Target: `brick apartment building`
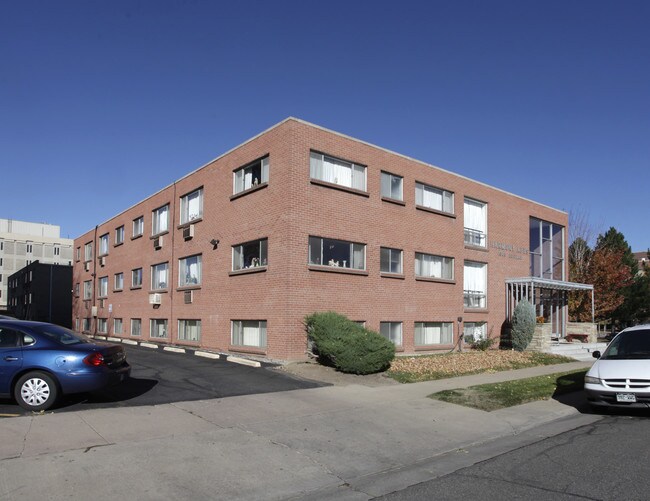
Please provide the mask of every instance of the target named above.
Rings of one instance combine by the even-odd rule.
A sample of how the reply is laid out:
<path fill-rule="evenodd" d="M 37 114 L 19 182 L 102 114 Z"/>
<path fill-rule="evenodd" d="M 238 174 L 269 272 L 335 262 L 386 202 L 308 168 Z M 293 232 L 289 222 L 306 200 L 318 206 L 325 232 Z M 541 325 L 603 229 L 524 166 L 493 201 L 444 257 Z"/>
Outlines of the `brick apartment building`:
<path fill-rule="evenodd" d="M 452 349 L 463 333 L 466 341 L 488 335 L 498 337 L 512 304 L 509 295 L 522 294 L 528 283 L 550 283 L 546 309 L 543 294 L 537 294 L 538 314 L 553 317 L 559 335 L 566 320 L 564 300 L 567 214 L 405 156 L 290 117 L 75 239 L 73 324 L 78 331 L 285 360 L 305 358 L 306 343 L 302 318 L 316 311 L 335 310 L 392 339 L 402 354 Z"/>

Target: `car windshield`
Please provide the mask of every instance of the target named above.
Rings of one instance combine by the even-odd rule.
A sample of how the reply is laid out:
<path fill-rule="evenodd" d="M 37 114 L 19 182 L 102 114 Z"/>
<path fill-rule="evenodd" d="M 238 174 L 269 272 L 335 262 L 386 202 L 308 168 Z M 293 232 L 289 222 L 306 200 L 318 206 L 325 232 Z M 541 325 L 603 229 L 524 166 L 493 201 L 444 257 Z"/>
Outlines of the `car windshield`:
<path fill-rule="evenodd" d="M 606 359 L 650 359 L 650 329 L 644 329 L 625 332 L 622 332 L 611 342 L 601 358 Z"/>
<path fill-rule="evenodd" d="M 47 325 L 35 328 L 35 330 L 45 337 L 55 342 L 65 345 L 71 345 L 89 343 L 90 341 L 87 337 L 62 327 L 54 325 Z"/>

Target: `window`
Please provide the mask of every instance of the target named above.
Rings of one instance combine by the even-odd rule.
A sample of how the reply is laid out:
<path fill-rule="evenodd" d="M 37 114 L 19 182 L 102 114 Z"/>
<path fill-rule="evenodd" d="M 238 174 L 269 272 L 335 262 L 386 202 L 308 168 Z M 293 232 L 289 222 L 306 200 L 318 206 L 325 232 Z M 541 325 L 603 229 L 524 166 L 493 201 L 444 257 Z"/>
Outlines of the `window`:
<path fill-rule="evenodd" d="M 150 324 L 150 338 L 167 338 L 168 334 L 167 329 L 167 319 L 151 319 Z"/>
<path fill-rule="evenodd" d="M 141 336 L 141 319 L 137 318 L 133 318 L 132 320 L 131 318 L 131 327 L 130 332 L 131 336 Z"/>
<path fill-rule="evenodd" d="M 403 274 L 402 261 L 403 250 L 381 247 L 380 252 L 380 271 L 386 273 Z"/>
<path fill-rule="evenodd" d="M 232 270 L 235 271 L 263 266 L 267 266 L 267 255 L 268 241 L 266 238 L 234 246 L 233 245 L 232 258 Z"/>
<path fill-rule="evenodd" d="M 33 244 L 29 243 L 27 244 L 26 245 L 26 252 L 29 253 L 33 253 Z"/>
<path fill-rule="evenodd" d="M 97 331 L 100 333 L 105 334 L 108 332 L 107 329 L 107 319 L 105 318 L 98 318 L 97 321 Z"/>
<path fill-rule="evenodd" d="M 115 245 L 119 245 L 123 243 L 124 241 L 124 227 L 123 225 L 115 229 Z"/>
<path fill-rule="evenodd" d="M 93 258 L 93 249 L 92 251 L 93 246 L 92 242 L 90 242 L 85 244 L 84 249 L 84 257 L 85 261 L 91 261 Z"/>
<path fill-rule="evenodd" d="M 75 297 L 79 297 L 80 293 L 80 285 L 79 283 L 75 283 L 74 288 L 74 293 Z"/>
<path fill-rule="evenodd" d="M 138 237 L 143 235 L 144 229 L 144 220 L 143 216 L 141 216 L 133 220 L 133 227 L 132 236 L 133 238 Z"/>
<path fill-rule="evenodd" d="M 169 204 L 168 204 L 153 211 L 152 212 L 152 235 L 157 235 L 164 232 L 168 231 Z"/>
<path fill-rule="evenodd" d="M 241 346 L 262 348 L 266 347 L 266 332 L 267 322 L 264 320 L 238 320 L 231 322 L 231 344 L 234 346 Z"/>
<path fill-rule="evenodd" d="M 415 252 L 415 273 L 416 277 L 431 278 L 450 280 L 454 280 L 454 259 L 450 257 L 446 257 Z"/>
<path fill-rule="evenodd" d="M 309 239 L 309 264 L 316 265 L 347 268 L 365 270 L 365 250 L 366 246 L 362 244 L 310 236 Z"/>
<path fill-rule="evenodd" d="M 82 248 L 78 247 L 76 249 L 76 261 L 80 261 L 80 257 L 81 249 Z"/>
<path fill-rule="evenodd" d="M 83 298 L 84 300 L 88 300 L 92 298 L 92 281 L 84 281 L 84 293 Z"/>
<path fill-rule="evenodd" d="M 83 321 L 83 332 L 90 332 L 91 328 L 91 319 L 89 318 L 84 318 Z"/>
<path fill-rule="evenodd" d="M 380 322 L 380 334 L 391 341 L 397 346 L 402 346 L 402 322 Z"/>
<path fill-rule="evenodd" d="M 98 297 L 107 297 L 108 295 L 108 278 L 107 276 L 105 277 L 99 277 L 98 293 Z"/>
<path fill-rule="evenodd" d="M 440 345 L 448 345 L 453 344 L 453 323 L 449 322 L 415 322 L 415 346 Z"/>
<path fill-rule="evenodd" d="M 180 224 L 184 224 L 189 223 L 194 220 L 202 218 L 203 208 L 203 189 L 201 188 L 181 197 L 181 203 Z"/>
<path fill-rule="evenodd" d="M 416 204 L 418 206 L 434 210 L 450 214 L 454 214 L 454 195 L 452 192 L 431 186 L 422 183 L 416 182 L 415 186 Z"/>
<path fill-rule="evenodd" d="M 166 289 L 168 285 L 168 280 L 167 276 L 168 270 L 168 263 L 160 263 L 162 264 L 153 265 L 151 268 L 151 290 Z"/>
<path fill-rule="evenodd" d="M 480 340 L 485 339 L 487 335 L 487 324 L 484 322 L 464 322 L 463 335 L 464 333 L 463 339 L 465 343 L 473 343 Z"/>
<path fill-rule="evenodd" d="M 195 285 L 200 285 L 202 273 L 201 267 L 202 263 L 202 255 L 198 255 L 179 259 L 179 287 Z"/>
<path fill-rule="evenodd" d="M 122 290 L 124 285 L 124 278 L 123 273 L 119 272 L 121 273 L 116 273 L 114 276 L 114 289 L 117 290 Z"/>
<path fill-rule="evenodd" d="M 233 172 L 233 193 L 236 194 L 254 187 L 260 184 L 268 183 L 269 169 L 269 158 L 268 156 L 255 161 Z"/>
<path fill-rule="evenodd" d="M 60 256 L 60 250 L 61 250 L 59 246 L 55 245 L 53 250 L 54 252 L 54 256 Z"/>
<path fill-rule="evenodd" d="M 403 201 L 403 178 L 399 176 L 385 172 L 381 172 L 381 196 L 383 197 Z"/>
<path fill-rule="evenodd" d="M 534 277 L 558 280 L 564 280 L 564 226 L 530 217 L 530 274 Z"/>
<path fill-rule="evenodd" d="M 178 320 L 178 341 L 189 341 L 196 342 L 200 341 L 201 327 L 201 320 Z"/>
<path fill-rule="evenodd" d="M 310 157 L 310 172 L 311 178 L 331 183 L 362 191 L 366 191 L 366 167 L 364 166 L 338 159 L 319 153 L 312 151 Z"/>
<path fill-rule="evenodd" d="M 101 256 L 106 255 L 108 254 L 109 246 L 109 234 L 105 234 L 99 237 L 99 255 Z"/>
<path fill-rule="evenodd" d="M 114 319 L 114 323 L 113 330 L 114 334 L 122 334 L 123 332 L 123 322 L 121 318 L 116 318 Z"/>
<path fill-rule="evenodd" d="M 142 268 L 138 268 L 133 270 L 132 271 L 132 287 L 142 287 Z"/>
<path fill-rule="evenodd" d="M 466 245 L 485 247 L 487 246 L 486 234 L 487 228 L 487 204 L 467 198 L 464 198 L 464 240 Z"/>
<path fill-rule="evenodd" d="M 466 308 L 486 308 L 487 282 L 487 264 L 469 261 L 465 261 L 464 266 L 464 304 Z"/>

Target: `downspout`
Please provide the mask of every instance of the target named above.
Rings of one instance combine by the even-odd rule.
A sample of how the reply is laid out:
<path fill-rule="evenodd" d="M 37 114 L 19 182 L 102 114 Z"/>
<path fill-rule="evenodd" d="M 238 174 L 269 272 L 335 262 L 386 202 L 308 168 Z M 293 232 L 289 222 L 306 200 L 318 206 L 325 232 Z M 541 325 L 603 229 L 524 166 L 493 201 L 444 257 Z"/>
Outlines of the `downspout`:
<path fill-rule="evenodd" d="M 91 308 L 91 314 L 92 322 L 94 326 L 91 330 L 94 336 L 98 335 L 97 334 L 97 317 L 93 315 L 93 308 L 96 308 L 96 265 L 97 243 L 97 238 L 98 226 L 95 225 L 93 242 L 91 251 L 92 255 L 92 275 L 91 273 L 92 281 Z"/>
<path fill-rule="evenodd" d="M 173 345 L 172 334 L 172 326 L 174 323 L 173 309 L 174 311 L 174 292 L 175 286 L 173 281 L 174 273 L 173 274 L 175 259 L 175 243 L 174 243 L 176 231 L 175 225 L 176 217 L 176 193 L 177 183 L 173 182 L 173 198 L 171 204 L 172 210 L 170 226 L 171 240 L 171 256 L 170 261 L 168 283 L 169 283 L 170 313 L 170 324 L 168 327 L 169 339 L 169 343 Z"/>

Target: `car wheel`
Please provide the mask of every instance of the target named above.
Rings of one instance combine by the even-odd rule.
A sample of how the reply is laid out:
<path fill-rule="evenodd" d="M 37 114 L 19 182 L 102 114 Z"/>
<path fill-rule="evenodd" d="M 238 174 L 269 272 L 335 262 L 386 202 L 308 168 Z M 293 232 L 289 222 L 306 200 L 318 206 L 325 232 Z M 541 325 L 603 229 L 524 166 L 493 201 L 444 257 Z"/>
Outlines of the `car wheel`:
<path fill-rule="evenodd" d="M 26 410 L 39 411 L 48 409 L 54 404 L 58 396 L 58 390 L 57 385 L 53 377 L 43 372 L 31 372 L 22 376 L 17 382 L 14 388 L 14 396 L 18 404 Z"/>

